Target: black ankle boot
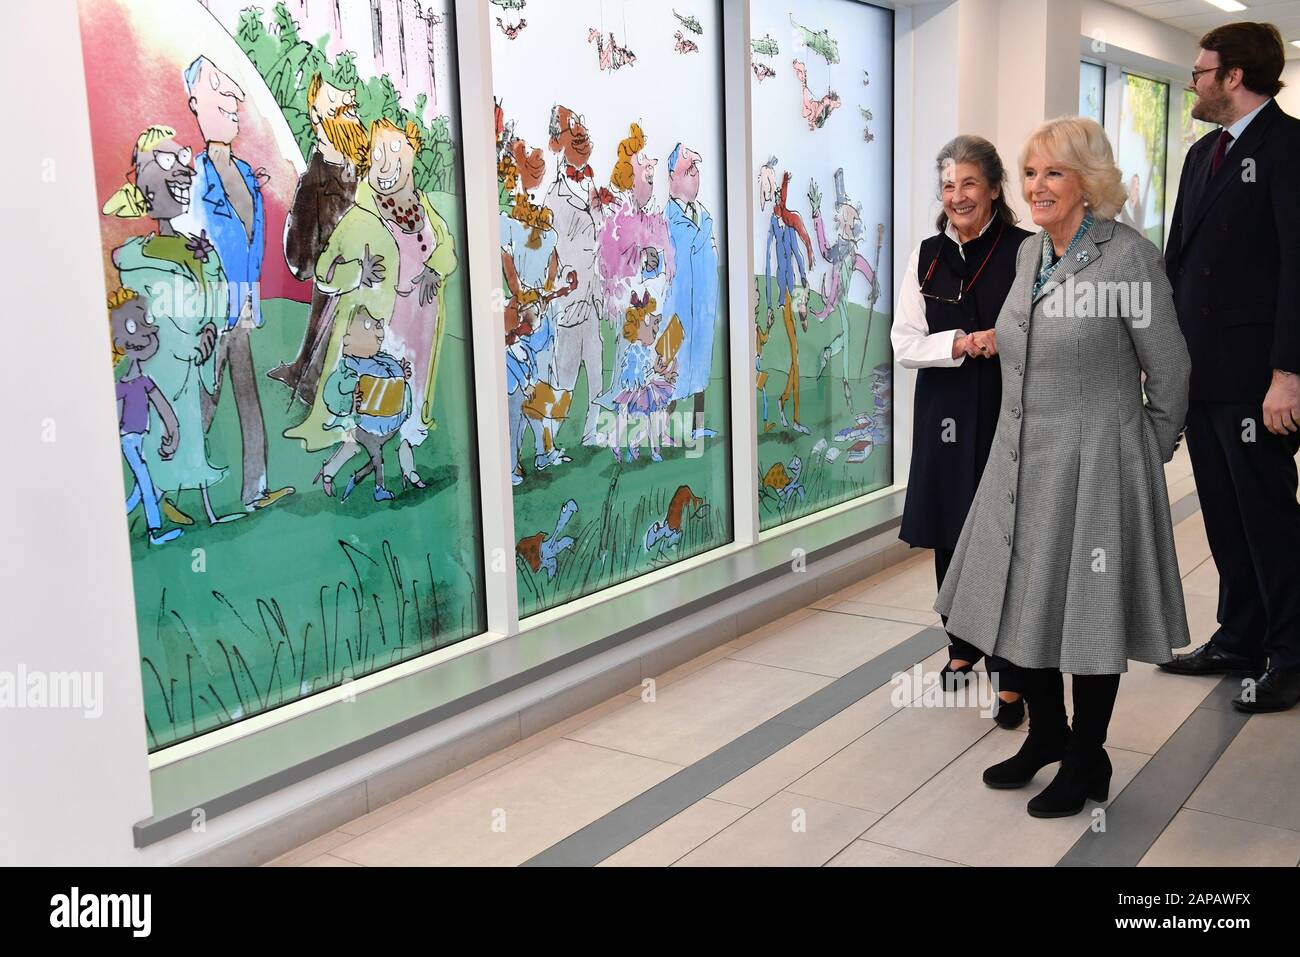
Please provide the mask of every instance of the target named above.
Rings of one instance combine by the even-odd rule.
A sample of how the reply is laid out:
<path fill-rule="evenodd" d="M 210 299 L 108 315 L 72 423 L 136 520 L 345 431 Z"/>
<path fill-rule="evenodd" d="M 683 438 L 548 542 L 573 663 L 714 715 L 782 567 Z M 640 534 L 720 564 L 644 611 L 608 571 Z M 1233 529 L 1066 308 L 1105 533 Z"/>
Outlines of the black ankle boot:
<path fill-rule="evenodd" d="M 1065 734 L 1056 735 L 1043 733 L 1035 734 L 1031 725 L 1030 733 L 1016 755 L 986 769 L 983 773 L 983 781 L 989 787 L 999 789 L 1012 789 L 1027 786 L 1042 768 L 1050 764 L 1063 760 L 1066 751 L 1068 738 Z"/>
<path fill-rule="evenodd" d="M 1027 803 L 1029 815 L 1040 818 L 1051 818 L 1071 816 L 1083 811 L 1087 800 L 1101 802 L 1108 801 L 1112 767 L 1108 756 L 1103 747 L 1098 753 L 1085 756 L 1068 753 L 1052 783 Z"/>

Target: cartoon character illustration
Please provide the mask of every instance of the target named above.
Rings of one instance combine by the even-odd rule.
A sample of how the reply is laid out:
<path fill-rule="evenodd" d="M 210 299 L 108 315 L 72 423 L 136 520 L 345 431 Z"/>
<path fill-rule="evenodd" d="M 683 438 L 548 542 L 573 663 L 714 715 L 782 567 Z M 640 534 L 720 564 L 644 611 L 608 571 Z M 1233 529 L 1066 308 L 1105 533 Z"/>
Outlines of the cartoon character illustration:
<path fill-rule="evenodd" d="M 495 20 L 497 26 L 506 37 L 511 40 L 516 39 L 519 35 L 527 26 L 527 20 L 522 18 L 515 24 L 508 25 L 504 23 L 501 17 L 496 17 Z"/>
<path fill-rule="evenodd" d="M 669 293 L 669 303 L 665 312 L 678 318 L 682 328 L 682 341 L 676 353 L 677 375 L 673 396 L 676 401 L 693 400 L 693 437 L 709 437 L 718 434 L 704 424 L 704 392 L 708 384 L 712 363 L 718 302 L 718 255 L 713 235 L 713 217 L 699 200 L 701 155 L 679 142 L 671 152 L 668 161 L 670 199 L 666 212 L 670 240 L 677 271 Z"/>
<path fill-rule="evenodd" d="M 687 521 L 706 518 L 711 508 L 701 497 L 694 494 L 688 486 L 682 484 L 675 492 L 670 502 L 664 519 L 653 522 L 646 532 L 644 546 L 646 552 L 654 552 L 657 545 L 660 550 L 674 547 L 681 542 Z"/>
<path fill-rule="evenodd" d="M 517 544 L 517 556 L 522 559 L 534 573 L 545 569 L 548 579 L 553 579 L 558 571 L 558 559 L 563 552 L 572 548 L 576 542 L 572 537 L 561 534 L 573 516 L 578 510 L 578 505 L 575 500 L 569 499 L 562 505 L 553 533 L 539 532 L 521 539 Z"/>
<path fill-rule="evenodd" d="M 612 398 L 618 410 L 616 430 L 611 449 L 616 461 L 622 462 L 622 448 L 628 437 L 627 425 L 629 414 L 647 417 L 652 461 L 662 462 L 659 438 L 666 430 L 666 410 L 672 396 L 672 383 L 676 376 L 671 362 L 654 348 L 659 336 L 659 315 L 655 314 L 656 302 L 653 297 L 638 298 L 634 292 L 621 333 L 628 344 L 624 352 L 616 381 L 619 392 Z M 627 447 L 632 460 L 639 458 L 639 448 L 634 442 Z"/>
<path fill-rule="evenodd" d="M 681 30 L 675 32 L 674 36 L 676 41 L 674 48 L 676 53 L 681 54 L 686 54 L 698 52 L 698 45 L 694 42 L 685 38 Z"/>
<path fill-rule="evenodd" d="M 178 420 L 171 405 L 151 377 L 142 372 L 142 365 L 158 353 L 160 347 L 159 328 L 150 321 L 145 303 L 130 289 L 120 288 L 110 295 L 107 304 L 110 322 L 110 332 L 115 360 L 126 358 L 127 366 L 116 384 L 116 398 L 119 404 L 119 431 L 123 456 L 133 476 L 134 484 L 125 504 L 128 515 L 138 505 L 143 505 L 150 544 L 163 544 L 182 535 L 180 527 L 162 531 L 159 494 L 142 453 L 144 442 L 150 431 L 150 404 L 164 424 L 157 455 L 165 462 L 175 455 L 181 438 Z"/>
<path fill-rule="evenodd" d="M 775 189 L 777 158 L 772 156 L 760 169 L 759 178 L 760 208 L 773 204 L 765 248 L 765 271 L 768 330 L 775 322 L 775 306 L 781 308 L 790 351 L 790 364 L 786 386 L 779 399 L 778 407 L 782 425 L 802 434 L 808 434 L 809 430 L 799 422 L 799 377 L 798 354 L 794 316 L 797 303 L 800 322 L 804 331 L 808 330 L 806 297 L 796 296 L 796 289 L 807 287 L 807 272 L 805 264 L 813 261 L 811 240 L 799 214 L 787 207 L 790 172 L 783 173 L 779 189 Z M 793 421 L 787 420 L 785 412 L 787 400 L 792 400 Z M 774 259 L 777 297 L 773 299 L 772 286 Z M 797 267 L 798 282 L 794 281 Z"/>
<path fill-rule="evenodd" d="M 800 480 L 802 465 L 799 456 L 793 456 L 788 465 L 776 461 L 763 476 L 762 488 L 776 495 L 779 508 L 784 509 L 792 497 L 797 494 L 800 499 L 805 498 L 805 490 Z"/>
<path fill-rule="evenodd" d="M 300 178 L 285 227 L 284 252 L 286 262 L 296 278 L 314 283 L 316 264 L 339 222 L 354 204 L 357 184 L 368 168 L 367 130 L 357 115 L 356 90 L 335 87 L 317 73 L 312 76 L 306 91 L 307 113 L 317 140 L 306 169 Z M 337 301 L 314 284 L 306 330 L 296 358 L 267 371 L 267 376 L 291 388 L 294 398 L 308 404 L 315 393 L 323 368 Z"/>
<path fill-rule="evenodd" d="M 750 43 L 753 53 L 760 56 L 774 56 L 779 54 L 780 50 L 778 42 L 767 32 L 762 39 L 751 39 Z"/>
<path fill-rule="evenodd" d="M 212 508 L 208 491 L 227 471 L 209 462 L 205 441 L 204 400 L 214 389 L 218 326 L 226 320 L 225 278 L 218 255 L 205 233 L 189 235 L 178 230 L 174 223 L 190 205 L 194 179 L 191 149 L 178 144 L 173 128 L 151 125 L 138 136 L 132 155 L 133 181 L 121 186 L 103 206 L 104 214 L 121 218 L 153 217 L 158 231 L 129 239 L 111 253 L 122 286 L 134 292 L 147 306 L 152 322 L 157 324 L 159 348 L 143 368 L 172 408 L 185 441 L 174 453 L 165 457 L 151 444 L 144 444 L 142 455 L 155 488 L 166 494 L 198 489 L 210 524 L 242 517 L 242 513 L 219 517 Z M 160 508 L 173 523 L 192 525 L 194 519 L 164 497 Z"/>
<path fill-rule="evenodd" d="M 446 314 L 443 284 L 456 268 L 457 260 L 449 228 L 428 197 L 414 185 L 413 166 L 421 141 L 419 129 L 411 122 L 402 130 L 384 118 L 371 123 L 368 141 L 369 166 L 365 180 L 358 185 L 356 203 L 337 225 L 316 264 L 316 283 L 336 300 L 335 314 L 351 316 L 358 305 L 364 305 L 372 317 L 388 316 L 386 336 L 391 352 L 407 359 L 413 368 L 410 383 L 413 412 L 401 425 L 398 454 L 403 486 L 427 487 L 414 465 L 414 451 L 436 425 L 431 411 Z M 333 417 L 318 386 L 306 421 L 285 431 L 287 437 L 301 440 L 308 452 L 324 449 L 340 441 L 338 430 L 328 427 Z M 343 335 L 342 325 L 336 322 L 327 348 L 325 366 L 332 369 L 338 365 Z"/>
<path fill-rule="evenodd" d="M 597 242 L 598 226 L 591 182 L 594 175 L 589 162 L 593 147 L 584 118 L 564 105 L 553 108 L 549 130 L 549 148 L 556 156 L 556 177 L 543 203 L 550 210 L 557 239 L 557 250 L 562 269 L 577 273 L 578 288 L 565 299 L 556 318 L 554 353 L 555 389 L 557 393 L 554 442 L 558 444 L 558 431 L 563 428 L 568 399 L 577 382 L 580 369 L 585 370 L 588 401 L 583 427 L 582 444 L 593 447 L 601 442 L 597 429 L 600 407 L 596 400 L 602 393 L 603 353 L 600 318 L 604 307 L 597 268 Z M 557 462 L 565 455 L 562 446 L 551 449 Z"/>
<path fill-rule="evenodd" d="M 317 475 L 327 496 L 334 496 L 333 480 L 343 465 L 362 449 L 368 457 L 368 462 L 350 477 L 340 500 L 345 502 L 361 479 L 372 472 L 375 476 L 374 501 L 394 499 L 394 493 L 386 488 L 384 480 L 383 449 L 412 413 L 412 395 L 408 386 L 413 370 L 410 362 L 382 350 L 385 334 L 383 319 L 370 314 L 365 305 L 357 305 L 347 321 L 337 366 L 325 382 L 322 392 L 324 404 L 335 415 L 328 427 L 342 431 L 345 437 Z"/>
<path fill-rule="evenodd" d="M 768 421 L 768 399 L 765 387 L 769 375 L 762 365 L 762 356 L 763 350 L 770 336 L 771 320 L 766 327 L 759 319 L 758 298 L 759 285 L 756 277 L 755 282 L 755 309 L 754 318 L 756 330 L 756 347 L 755 360 L 756 382 L 756 401 L 761 398 L 762 431 L 766 433 L 774 429 L 775 423 Z"/>
<path fill-rule="evenodd" d="M 681 24 L 684 29 L 689 32 L 698 35 L 703 35 L 703 29 L 701 23 L 695 16 L 691 15 L 683 16 L 674 9 L 672 11 L 673 15 Z"/>
<path fill-rule="evenodd" d="M 241 435 L 242 477 L 241 499 L 248 511 L 260 510 L 293 493 L 291 485 L 270 490 L 267 481 L 267 442 L 250 340 L 251 329 L 262 326 L 260 282 L 265 243 L 265 215 L 261 180 L 250 164 L 232 151 L 240 129 L 239 115 L 246 97 L 243 88 L 205 56 L 198 56 L 183 72 L 189 105 L 206 145 L 196 158 L 193 189 L 196 200 L 188 209 L 195 228 L 208 235 L 224 269 L 228 301 L 217 350 L 215 384 L 212 394 L 203 393 L 204 429 L 209 428 L 228 378 L 233 392 Z"/>
<path fill-rule="evenodd" d="M 617 44 L 614 33 L 610 30 L 607 41 L 603 34 L 595 28 L 590 28 L 588 35 L 588 42 L 596 44 L 597 48 L 599 69 L 603 72 L 614 72 L 625 66 L 632 66 L 636 60 L 635 54 L 628 48 Z"/>
<path fill-rule="evenodd" d="M 834 356 L 844 353 L 842 385 L 846 401 L 852 410 L 854 403 L 849 378 L 848 358 L 851 354 L 848 297 L 854 272 L 860 273 L 867 281 L 871 290 L 876 288 L 875 270 L 856 249 L 862 231 L 860 208 L 849 200 L 845 189 L 843 168 L 838 168 L 834 175 L 836 195 L 835 205 L 836 243 L 828 244 L 820 208 L 821 194 L 815 182 L 811 180 L 808 195 L 812 210 L 819 252 L 831 268 L 823 277 L 821 292 L 824 307 L 812 313 L 822 322 L 834 309 L 841 319 L 841 330 L 821 352 L 818 375 L 823 374 Z M 869 327 L 865 333 L 869 341 Z"/>
<path fill-rule="evenodd" d="M 807 68 L 803 61 L 796 59 L 793 62 L 793 70 L 802 88 L 802 112 L 810 130 L 816 130 L 823 126 L 833 111 L 841 105 L 840 96 L 832 89 L 828 89 L 827 93 L 816 98 L 809 89 L 807 82 Z"/>
<path fill-rule="evenodd" d="M 654 176 L 658 161 L 646 152 L 647 139 L 641 127 L 634 122 L 618 148 L 618 158 L 610 177 L 610 185 L 616 199 L 606 207 L 598 239 L 598 262 L 606 319 L 619 331 L 635 293 L 662 301 L 675 273 L 675 261 L 664 214 L 653 202 Z M 615 380 L 598 400 L 603 407 L 617 410 L 612 395 L 621 389 Z M 628 341 L 617 333 L 614 369 L 621 369 Z M 665 432 L 658 438 L 661 444 L 672 445 L 672 440 L 667 434 L 667 415 L 662 417 Z"/>
<path fill-rule="evenodd" d="M 874 136 L 871 132 L 868 124 L 873 120 L 872 110 L 859 106 L 859 111 L 864 121 L 864 129 L 863 138 L 865 142 L 873 142 Z"/>
<path fill-rule="evenodd" d="M 776 75 L 776 71 L 768 65 L 760 61 L 752 61 L 751 68 L 757 81 L 761 82 L 766 79 Z"/>

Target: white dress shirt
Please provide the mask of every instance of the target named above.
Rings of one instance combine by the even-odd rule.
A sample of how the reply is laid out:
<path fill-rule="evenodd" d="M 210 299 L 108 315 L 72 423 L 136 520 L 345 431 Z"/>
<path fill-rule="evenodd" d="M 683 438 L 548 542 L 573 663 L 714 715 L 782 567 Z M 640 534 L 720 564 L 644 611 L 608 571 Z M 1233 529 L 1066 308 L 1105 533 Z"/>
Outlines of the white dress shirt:
<path fill-rule="evenodd" d="M 1233 138 L 1228 144 L 1224 153 L 1230 151 L 1252 121 L 1272 100 L 1272 97 L 1258 107 L 1240 118 L 1226 129 Z"/>
<path fill-rule="evenodd" d="M 930 334 L 926 317 L 926 303 L 921 293 L 918 272 L 920 247 L 919 243 L 910 256 L 900 291 L 891 333 L 891 341 L 896 359 L 904 368 L 943 367 L 951 368 L 962 365 L 966 356 L 952 357 L 953 343 L 958 335 L 965 336 L 966 332 L 960 329 L 951 330 Z M 956 243 L 964 259 L 964 248 L 950 221 L 945 228 L 945 235 Z M 979 236 L 983 235 L 997 217 L 993 215 L 980 231 Z"/>

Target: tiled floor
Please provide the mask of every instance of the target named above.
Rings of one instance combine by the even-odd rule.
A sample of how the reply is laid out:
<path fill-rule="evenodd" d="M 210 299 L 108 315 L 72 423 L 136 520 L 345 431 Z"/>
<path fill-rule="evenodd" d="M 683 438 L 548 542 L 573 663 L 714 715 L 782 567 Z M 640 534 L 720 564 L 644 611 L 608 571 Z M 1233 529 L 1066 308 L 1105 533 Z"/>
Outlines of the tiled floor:
<path fill-rule="evenodd" d="M 932 557 L 926 552 L 720 647 L 657 678 L 652 697 L 637 687 L 335 830 L 272 863 L 286 866 L 521 864 L 783 712 L 900 643 L 937 624 Z M 993 791 L 981 785 L 980 770 L 1017 750 L 1023 731 L 998 730 L 979 707 L 931 706 L 934 700 L 887 682 L 657 826 L 648 827 L 600 861 L 602 866 L 739 865 L 930 866 L 1056 864 L 1101 816 L 1096 809 L 1069 819 L 1039 820 L 1026 816 L 1023 802 L 1036 791 Z M 1251 717 L 1162 831 L 1152 834 L 1142 865 L 1296 865 L 1300 859 L 1300 713 Z M 1170 676 L 1135 662 L 1123 679 L 1108 742 L 1114 770 L 1112 801 L 1214 690 L 1215 680 Z M 1198 510 L 1177 524 L 1175 535 L 1194 643 L 1205 641 L 1214 629 L 1217 577 Z M 1184 450 L 1165 469 L 1173 501 L 1195 491 Z M 940 650 L 921 664 L 927 672 L 938 668 L 947 654 Z"/>

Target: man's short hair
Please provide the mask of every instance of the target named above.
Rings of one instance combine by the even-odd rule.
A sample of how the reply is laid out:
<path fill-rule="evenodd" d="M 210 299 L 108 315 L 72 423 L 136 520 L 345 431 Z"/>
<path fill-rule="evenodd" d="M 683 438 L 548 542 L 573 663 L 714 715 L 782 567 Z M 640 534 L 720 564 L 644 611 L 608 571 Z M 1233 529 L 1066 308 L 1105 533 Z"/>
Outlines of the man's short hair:
<path fill-rule="evenodd" d="M 1278 28 L 1271 23 L 1237 22 L 1215 28 L 1204 35 L 1199 42 L 1200 48 L 1218 53 L 1221 63 L 1215 77 L 1221 82 L 1229 69 L 1241 68 L 1243 85 L 1253 93 L 1266 96 L 1275 96 L 1284 85 L 1280 79 L 1285 59 L 1283 43 Z"/>
<path fill-rule="evenodd" d="M 200 55 L 191 62 L 184 71 L 183 76 L 187 93 L 192 95 L 202 69 L 203 64 L 208 61 L 206 56 Z"/>

